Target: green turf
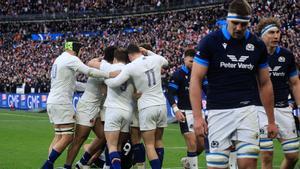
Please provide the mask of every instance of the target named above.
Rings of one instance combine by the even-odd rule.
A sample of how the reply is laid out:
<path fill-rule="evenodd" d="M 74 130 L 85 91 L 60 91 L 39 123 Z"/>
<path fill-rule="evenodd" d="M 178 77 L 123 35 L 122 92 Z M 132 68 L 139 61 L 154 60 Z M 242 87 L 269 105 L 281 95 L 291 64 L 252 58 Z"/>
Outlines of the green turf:
<path fill-rule="evenodd" d="M 47 157 L 47 150 L 53 136 L 53 132 L 50 124 L 49 123 L 47 114 L 42 114 L 19 111 L 12 111 L 0 109 L 0 169 L 38 169 Z M 180 161 L 181 157 L 185 156 L 186 153 L 184 141 L 180 134 L 178 124 L 171 124 L 166 130 L 164 136 L 165 148 L 165 153 L 164 168 L 175 168 L 181 166 Z M 279 166 L 283 157 L 278 142 L 275 142 L 275 151 L 274 166 Z M 56 167 L 63 166 L 66 154 L 64 153 L 58 160 L 56 163 Z M 203 153 L 198 160 L 201 168 L 205 168 L 205 164 Z"/>

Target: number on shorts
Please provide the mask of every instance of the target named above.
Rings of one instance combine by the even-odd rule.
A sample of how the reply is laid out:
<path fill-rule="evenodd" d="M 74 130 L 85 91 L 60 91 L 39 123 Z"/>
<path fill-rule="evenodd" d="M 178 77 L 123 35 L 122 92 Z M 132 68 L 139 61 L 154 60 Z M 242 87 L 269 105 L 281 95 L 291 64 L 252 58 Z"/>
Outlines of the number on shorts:
<path fill-rule="evenodd" d="M 57 66 L 55 63 L 52 67 L 51 72 L 51 78 L 54 79 L 56 78 L 57 72 Z"/>
<path fill-rule="evenodd" d="M 131 144 L 127 142 L 124 146 L 123 149 L 125 153 L 124 155 L 127 156 L 129 153 L 131 149 Z"/>
<path fill-rule="evenodd" d="M 145 74 L 147 75 L 148 83 L 149 88 L 150 87 L 156 85 L 156 81 L 154 71 L 155 70 L 151 69 L 145 72 Z"/>

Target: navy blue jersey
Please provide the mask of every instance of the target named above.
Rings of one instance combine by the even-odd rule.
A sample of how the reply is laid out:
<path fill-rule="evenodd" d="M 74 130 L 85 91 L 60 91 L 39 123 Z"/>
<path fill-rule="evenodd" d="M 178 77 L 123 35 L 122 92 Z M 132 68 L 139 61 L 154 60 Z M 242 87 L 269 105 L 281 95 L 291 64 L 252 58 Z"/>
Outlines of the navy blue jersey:
<path fill-rule="evenodd" d="M 207 91 L 207 109 L 225 109 L 243 107 L 249 105 L 254 105 L 257 92 L 257 85 L 256 76 L 259 69 L 268 67 L 267 60 L 267 50 L 265 45 L 259 38 L 252 34 L 247 30 L 243 39 L 233 39 L 225 26 L 222 29 L 211 33 L 200 41 L 197 48 L 198 52 L 194 60 L 197 63 L 208 67 L 207 78 L 208 82 Z"/>
<path fill-rule="evenodd" d="M 190 101 L 189 96 L 189 87 L 191 72 L 184 64 L 183 66 L 174 72 L 170 80 L 168 87 L 167 97 L 169 102 L 170 102 L 170 105 L 172 105 L 176 102 L 175 101 L 174 97 L 177 96 L 177 105 L 179 109 L 184 110 L 192 110 Z"/>
<path fill-rule="evenodd" d="M 269 63 L 270 76 L 273 86 L 275 105 L 275 107 L 287 107 L 289 106 L 288 101 L 288 97 L 290 93 L 289 82 L 289 78 L 291 77 L 298 76 L 298 74 L 295 62 L 295 58 L 293 54 L 285 48 L 277 47 L 275 52 L 274 53 L 274 54 L 268 56 L 268 65 Z M 260 101 L 259 102 L 260 107 L 262 105 Z"/>

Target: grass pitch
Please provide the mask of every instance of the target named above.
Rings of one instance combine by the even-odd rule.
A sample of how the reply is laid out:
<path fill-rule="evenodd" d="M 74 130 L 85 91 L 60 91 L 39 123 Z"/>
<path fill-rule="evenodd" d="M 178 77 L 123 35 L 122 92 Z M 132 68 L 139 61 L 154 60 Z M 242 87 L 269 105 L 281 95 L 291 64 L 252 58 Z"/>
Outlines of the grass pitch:
<path fill-rule="evenodd" d="M 13 111 L 2 109 L 0 109 L 0 169 L 38 169 L 43 163 L 47 156 L 48 147 L 54 134 L 46 113 L 33 113 L 22 111 Z M 186 155 L 186 151 L 184 141 L 181 135 L 177 124 L 171 124 L 166 129 L 164 134 L 165 152 L 164 168 L 175 169 L 181 168 L 180 158 Z M 279 168 L 280 163 L 283 158 L 281 151 L 280 145 L 276 140 L 275 145 L 274 160 L 273 160 L 275 168 Z M 56 167 L 63 166 L 66 157 L 66 153 L 63 153 L 57 161 L 55 165 Z M 199 168 L 206 168 L 205 165 L 204 155 L 202 153 L 199 158 Z M 92 134 L 86 142 L 90 142 L 94 136 Z M 82 155 L 82 149 L 76 160 Z M 146 168 L 150 168 L 148 163 Z M 297 167 L 300 168 L 299 162 Z"/>

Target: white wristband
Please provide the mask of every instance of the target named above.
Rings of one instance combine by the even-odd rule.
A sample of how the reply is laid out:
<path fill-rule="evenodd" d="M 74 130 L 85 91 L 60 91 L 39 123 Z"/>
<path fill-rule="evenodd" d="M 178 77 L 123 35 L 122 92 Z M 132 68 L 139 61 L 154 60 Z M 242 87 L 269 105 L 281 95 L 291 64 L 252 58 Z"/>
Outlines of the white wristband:
<path fill-rule="evenodd" d="M 173 106 L 173 111 L 175 112 L 179 111 L 179 109 L 176 105 L 174 108 Z"/>

